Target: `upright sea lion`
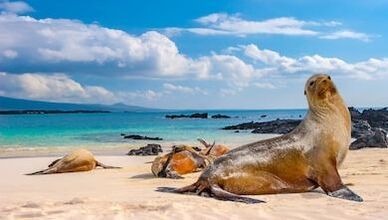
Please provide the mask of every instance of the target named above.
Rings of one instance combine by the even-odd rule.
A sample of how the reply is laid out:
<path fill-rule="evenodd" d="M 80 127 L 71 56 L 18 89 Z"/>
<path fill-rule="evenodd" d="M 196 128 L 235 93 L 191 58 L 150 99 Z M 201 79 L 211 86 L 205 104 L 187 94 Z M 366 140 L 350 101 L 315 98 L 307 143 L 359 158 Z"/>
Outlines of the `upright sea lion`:
<path fill-rule="evenodd" d="M 194 184 L 177 189 L 162 187 L 157 190 L 165 192 L 208 194 L 216 199 L 252 203 L 262 202 L 264 201 L 244 197 L 239 195 L 257 195 L 262 194 L 306 192 L 318 187 L 322 188 L 329 196 L 356 201 L 362 201 L 362 198 L 353 192 L 342 183 L 337 168 L 343 162 L 351 140 L 351 124 L 350 115 L 347 107 L 330 77 L 325 74 L 317 74 L 308 79 L 305 86 L 305 94 L 307 98 L 309 109 L 307 115 L 301 124 L 289 133 L 279 137 L 263 140 L 242 146 L 235 149 L 215 160 L 213 164 L 206 168 Z"/>
<path fill-rule="evenodd" d="M 93 169 L 99 166 L 105 169 L 121 168 L 119 167 L 109 166 L 101 163 L 96 160 L 91 152 L 87 150 L 83 149 L 77 149 L 60 159 L 55 160 L 49 165 L 47 169 L 27 174 L 26 175 L 49 174 L 58 173 L 73 172 L 88 171 Z"/>

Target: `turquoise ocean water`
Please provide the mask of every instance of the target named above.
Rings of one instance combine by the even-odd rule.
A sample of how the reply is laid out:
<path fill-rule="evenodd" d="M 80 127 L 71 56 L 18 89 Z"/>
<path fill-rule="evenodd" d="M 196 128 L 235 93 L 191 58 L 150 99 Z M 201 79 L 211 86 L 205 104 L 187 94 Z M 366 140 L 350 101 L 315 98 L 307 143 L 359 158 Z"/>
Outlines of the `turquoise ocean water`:
<path fill-rule="evenodd" d="M 167 142 L 176 142 L 194 141 L 199 137 L 204 138 L 210 141 L 215 140 L 219 142 L 227 142 L 237 138 L 252 137 L 256 135 L 249 132 L 234 133 L 233 131 L 226 131 L 219 129 L 225 126 L 244 122 L 255 121 L 263 121 L 272 120 L 278 118 L 298 118 L 305 115 L 306 110 L 244 110 L 240 111 L 236 110 L 213 110 L 208 112 L 210 116 L 216 114 L 224 114 L 233 117 L 229 119 L 166 119 L 165 114 L 189 114 L 202 111 L 157 112 L 129 113 L 78 114 L 56 114 L 34 115 L 0 115 L 0 148 L 23 148 L 56 147 L 72 147 L 77 146 L 106 147 L 126 144 L 130 145 L 136 143 L 136 141 L 122 139 L 120 133 L 145 135 L 150 136 L 157 136 L 162 138 Z M 268 115 L 262 119 L 260 115 Z"/>

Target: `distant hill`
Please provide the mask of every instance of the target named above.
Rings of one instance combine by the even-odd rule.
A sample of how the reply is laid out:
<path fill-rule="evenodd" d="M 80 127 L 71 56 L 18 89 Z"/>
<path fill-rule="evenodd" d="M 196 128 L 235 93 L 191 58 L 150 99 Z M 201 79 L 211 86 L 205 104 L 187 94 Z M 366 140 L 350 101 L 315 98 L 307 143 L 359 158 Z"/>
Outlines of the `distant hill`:
<path fill-rule="evenodd" d="M 161 111 L 158 109 L 146 108 L 144 107 L 127 105 L 122 103 L 119 103 L 111 105 L 91 104 L 82 104 L 66 103 L 52 102 L 29 100 L 12 98 L 0 96 L 0 111 L 13 110 L 52 110 L 73 111 L 77 110 L 94 111 L 100 111 L 123 112 L 127 111 L 130 112 L 142 112 Z"/>

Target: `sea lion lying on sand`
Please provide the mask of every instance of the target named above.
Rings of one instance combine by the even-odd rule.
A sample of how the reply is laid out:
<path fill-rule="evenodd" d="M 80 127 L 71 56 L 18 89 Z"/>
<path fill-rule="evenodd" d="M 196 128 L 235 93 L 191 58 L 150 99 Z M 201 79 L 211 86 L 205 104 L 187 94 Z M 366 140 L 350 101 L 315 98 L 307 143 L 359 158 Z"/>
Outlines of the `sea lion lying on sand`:
<path fill-rule="evenodd" d="M 105 165 L 101 163 L 96 160 L 91 152 L 87 150 L 83 149 L 77 149 L 60 159 L 58 159 L 49 164 L 48 168 L 43 170 L 27 174 L 26 175 L 48 174 L 59 173 L 72 172 L 89 171 L 99 166 L 105 169 L 111 169 L 120 168 L 122 167 L 117 167 Z"/>
<path fill-rule="evenodd" d="M 174 146 L 172 152 L 162 156 L 156 157 L 152 164 L 151 170 L 154 175 L 158 177 L 175 178 L 183 178 L 179 175 L 195 172 L 206 167 L 207 166 L 207 162 L 205 157 L 191 147 L 186 145 L 181 145 L 179 146 Z"/>
<path fill-rule="evenodd" d="M 211 145 L 202 139 L 197 139 L 206 147 L 202 149 L 185 145 L 174 146 L 172 152 L 162 156 L 157 157 L 153 162 L 151 169 L 153 174 L 158 177 L 177 178 L 183 178 L 179 175 L 181 175 L 198 171 L 206 167 L 222 154 L 229 151 L 228 147 L 221 144 L 216 146 L 215 142 Z"/>
<path fill-rule="evenodd" d="M 320 186 L 329 196 L 356 201 L 363 201 L 361 197 L 356 194 L 343 184 L 337 169 L 343 161 L 348 150 L 351 139 L 351 123 L 349 111 L 329 75 L 323 74 L 317 74 L 309 78 L 306 83 L 304 92 L 307 98 L 309 109 L 307 114 L 303 121 L 291 132 L 282 136 L 256 142 L 239 147 L 218 158 L 209 166 L 205 169 L 195 184 L 177 189 L 166 187 L 159 187 L 158 191 L 166 192 L 206 194 L 220 200 L 225 200 L 249 203 L 264 202 L 260 200 L 244 197 L 239 195 L 250 195 L 307 192 Z"/>
<path fill-rule="evenodd" d="M 205 146 L 205 148 L 201 150 L 201 154 L 204 155 L 210 156 L 216 158 L 217 158 L 225 154 L 230 151 L 230 148 L 228 146 L 221 144 L 217 144 L 213 143 L 213 145 L 209 144 L 203 139 L 200 139 L 199 137 L 198 141 Z"/>

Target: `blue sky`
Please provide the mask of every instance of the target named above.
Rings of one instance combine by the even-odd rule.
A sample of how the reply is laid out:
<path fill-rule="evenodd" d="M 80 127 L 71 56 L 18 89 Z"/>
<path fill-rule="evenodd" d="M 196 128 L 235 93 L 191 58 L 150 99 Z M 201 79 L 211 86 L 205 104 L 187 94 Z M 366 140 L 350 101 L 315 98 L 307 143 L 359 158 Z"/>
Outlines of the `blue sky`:
<path fill-rule="evenodd" d="M 331 74 L 348 104 L 358 106 L 386 106 L 388 98 L 388 44 L 387 39 L 388 1 L 262 1 L 258 0 L 242 1 L 44 1 L 0 1 L 0 95 L 38 100 L 89 103 L 113 103 L 118 102 L 160 108 L 229 108 L 247 109 L 270 108 L 302 108 L 306 106 L 303 90 L 305 80 L 313 73 L 324 72 Z"/>

